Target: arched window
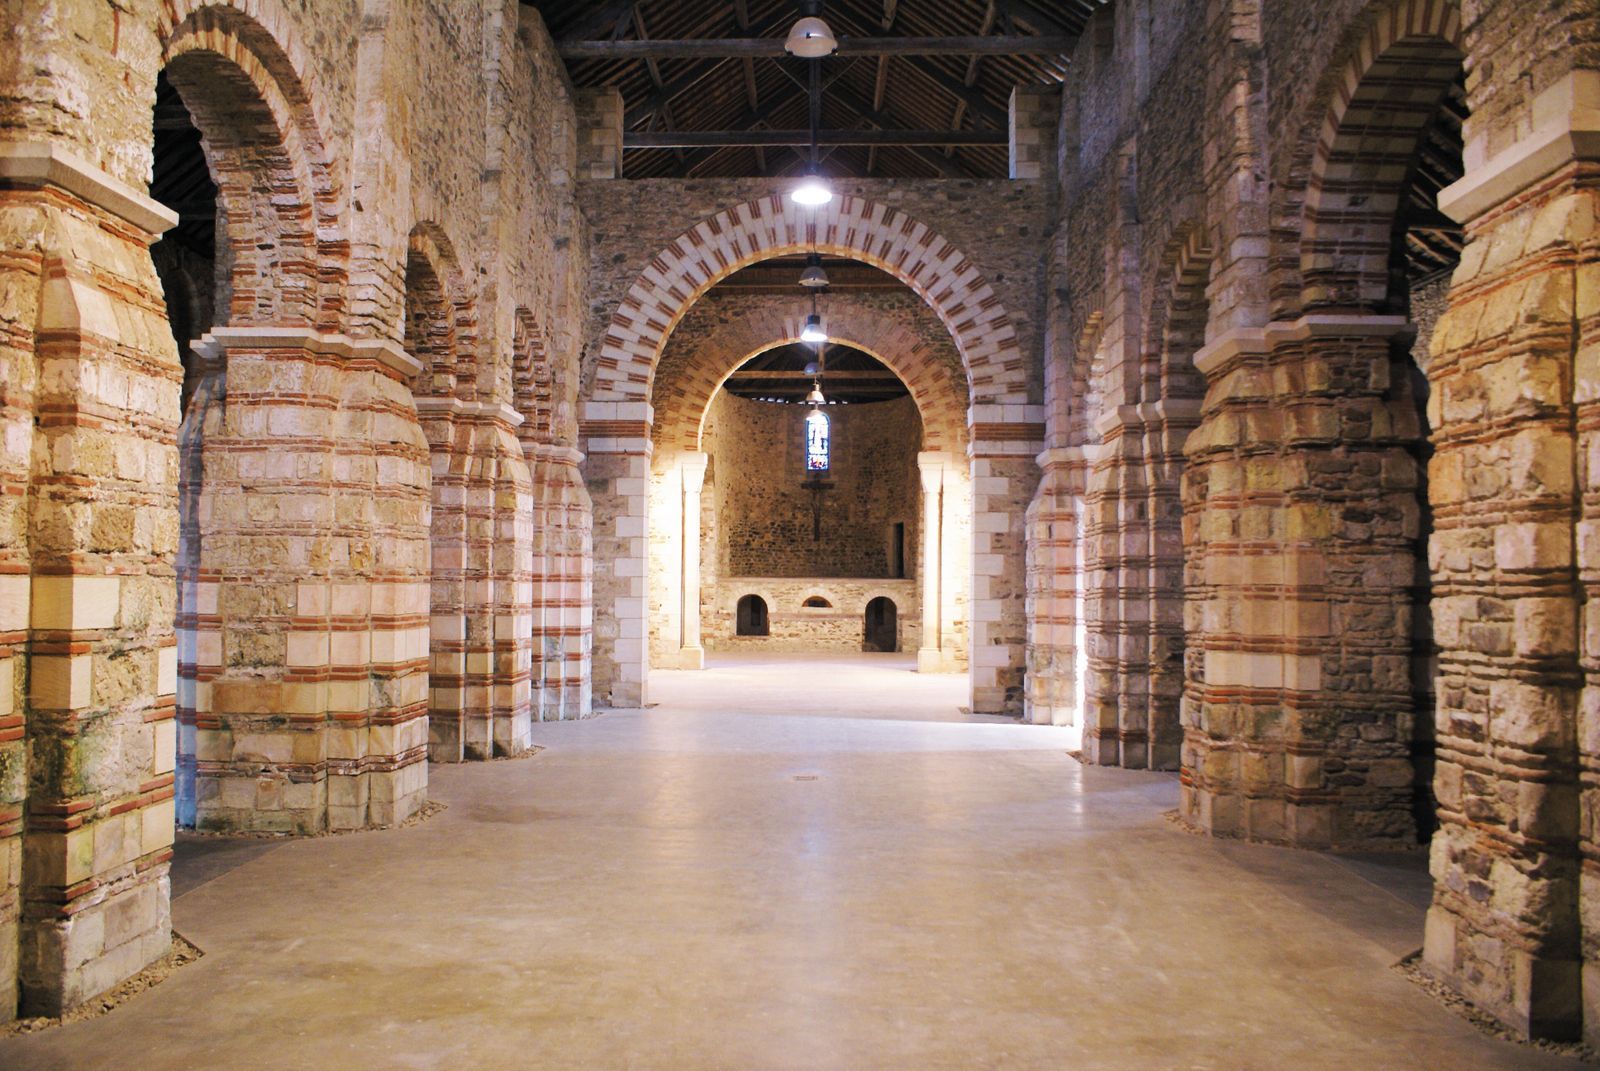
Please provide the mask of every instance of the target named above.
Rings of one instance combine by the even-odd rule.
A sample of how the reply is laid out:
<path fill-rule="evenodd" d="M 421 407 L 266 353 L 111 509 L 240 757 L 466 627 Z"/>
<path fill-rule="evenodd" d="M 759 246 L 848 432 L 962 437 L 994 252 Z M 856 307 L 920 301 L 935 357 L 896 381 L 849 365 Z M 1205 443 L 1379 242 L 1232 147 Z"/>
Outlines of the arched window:
<path fill-rule="evenodd" d="M 736 634 L 740 636 L 767 636 L 769 632 L 767 606 L 764 600 L 758 595 L 751 594 L 741 597 L 738 601 L 736 611 Z"/>
<path fill-rule="evenodd" d="M 829 470 L 829 418 L 819 409 L 813 409 L 807 414 L 805 422 L 806 468 L 807 473 L 821 473 Z"/>
<path fill-rule="evenodd" d="M 819 595 L 815 595 L 805 599 L 802 605 L 808 608 L 831 608 L 832 604 L 824 597 Z"/>

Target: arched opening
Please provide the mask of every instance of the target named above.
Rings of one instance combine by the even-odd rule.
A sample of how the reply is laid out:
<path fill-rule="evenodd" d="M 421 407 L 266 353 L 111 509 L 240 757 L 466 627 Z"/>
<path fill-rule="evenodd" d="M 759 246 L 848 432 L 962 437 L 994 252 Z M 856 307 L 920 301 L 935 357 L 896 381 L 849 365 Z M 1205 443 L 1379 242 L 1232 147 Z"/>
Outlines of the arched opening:
<path fill-rule="evenodd" d="M 465 756 L 464 700 L 467 634 L 466 608 L 462 599 L 467 542 L 467 517 L 460 507 L 463 473 L 450 471 L 454 427 L 449 409 L 428 404 L 434 399 L 451 400 L 455 390 L 455 348 L 454 323 L 437 267 L 429 255 L 429 246 L 419 235 L 411 243 L 405 266 L 404 349 L 423 365 L 411 385 L 431 457 L 429 472 L 430 523 L 428 565 L 428 733 L 430 761 L 461 761 Z"/>
<path fill-rule="evenodd" d="M 756 586 L 774 600 L 765 650 L 795 655 L 861 654 L 862 637 L 857 612 L 825 614 L 803 603 L 816 595 L 835 607 L 859 607 L 886 589 L 907 619 L 899 649 L 929 654 L 927 669 L 940 672 L 965 670 L 968 639 L 965 626 L 971 553 L 971 493 L 967 470 L 964 382 L 958 349 L 923 301 L 895 278 L 857 261 L 827 256 L 824 261 L 833 284 L 821 305 L 831 340 L 820 346 L 796 339 L 811 302 L 794 282 L 804 263 L 780 257 L 737 271 L 701 296 L 668 339 L 656 373 L 649 509 L 650 664 L 656 668 L 715 668 L 720 652 L 750 652 L 748 642 L 732 648 L 737 622 L 727 610 L 742 592 Z M 827 417 L 826 468 L 817 463 L 812 425 L 819 412 Z M 929 627 L 922 612 L 925 589 L 938 601 Z M 819 383 L 825 401 L 815 405 L 806 398 Z"/>
<path fill-rule="evenodd" d="M 583 718 L 590 711 L 588 662 L 591 639 L 587 613 L 590 570 L 589 501 L 576 465 L 577 451 L 571 447 L 572 424 L 571 401 L 565 394 L 568 385 L 556 377 L 544 329 L 526 309 L 518 309 L 513 346 L 513 381 L 516 411 L 526 417 L 516 433 L 531 470 L 533 487 L 531 578 L 531 716 L 536 722 Z"/>
<path fill-rule="evenodd" d="M 318 450 L 303 426 L 284 420 L 288 410 L 337 403 L 307 386 L 291 402 L 273 378 L 293 380 L 310 356 L 293 342 L 277 346 L 253 338 L 262 325 L 310 330 L 322 325 L 344 267 L 321 256 L 317 227 L 331 209 L 318 192 L 318 140 L 309 113 L 295 103 L 294 76 L 270 34 L 240 12 L 207 8 L 189 16 L 166 43 L 166 66 L 156 77 L 151 194 L 179 215 L 179 224 L 151 248 L 184 372 L 178 440 L 179 524 L 175 561 L 177 642 L 175 812 L 178 824 L 212 830 L 321 831 L 333 821 L 367 824 L 367 808 L 360 804 L 334 817 L 325 790 L 327 764 L 300 760 L 316 750 L 295 741 L 326 732 L 313 718 L 265 720 L 260 712 L 280 704 L 285 677 L 304 681 L 328 671 L 295 664 L 308 650 L 292 621 L 305 573 L 307 536 L 259 520 L 277 516 L 296 477 L 296 460 Z M 274 455 L 264 451 L 270 428 Z"/>
<path fill-rule="evenodd" d="M 193 672 L 200 552 L 200 499 L 203 482 L 203 416 L 219 383 L 214 379 L 198 406 L 193 404 L 203 379 L 217 367 L 196 351 L 192 344 L 215 324 L 218 223 L 217 193 L 194 118 L 164 70 L 158 75 L 153 123 L 152 197 L 179 213 L 179 223 L 150 248 L 166 299 L 168 318 L 184 372 L 180 398 L 182 414 L 179 431 L 179 528 L 175 570 L 178 586 L 176 625 L 180 638 L 180 669 L 191 667 L 180 683 L 177 702 L 178 738 L 175 775 L 175 815 L 180 827 L 197 824 L 197 767 Z"/>
<path fill-rule="evenodd" d="M 893 600 L 879 595 L 867 603 L 863 617 L 863 650 L 869 652 L 893 653 L 900 649 L 896 606 Z"/>
<path fill-rule="evenodd" d="M 861 197 L 845 197 L 814 213 L 773 195 L 730 207 L 669 238 L 657 256 L 641 263 L 626 291 L 617 288 L 611 330 L 596 351 L 583 411 L 597 528 L 619 519 L 620 552 L 648 573 L 661 542 L 653 534 L 664 503 L 674 514 L 701 490 L 680 471 L 667 474 L 670 491 L 651 479 L 640 496 L 638 477 L 662 473 L 674 463 L 659 433 L 686 384 L 662 385 L 672 341 L 716 291 L 746 272 L 812 251 L 874 272 L 890 286 L 910 291 L 938 325 L 938 344 L 950 343 L 957 369 L 954 385 L 941 371 L 932 381 L 901 375 L 932 408 L 923 410 L 925 461 L 918 513 L 955 521 L 931 547 L 939 581 L 934 598 L 923 598 L 918 667 L 929 672 L 967 671 L 972 710 L 1020 710 L 1023 666 L 1021 579 L 1003 570 L 1005 554 L 1019 539 L 1022 487 L 1032 488 L 1042 428 L 1012 319 L 980 267 L 932 228 L 899 210 Z M 631 642 L 632 620 L 684 612 L 681 594 L 632 581 L 632 564 L 621 575 L 596 582 L 595 633 L 618 637 L 596 646 L 595 688 L 621 706 L 642 701 L 655 648 Z M 934 334 L 910 337 L 904 353 L 872 344 L 871 353 L 897 371 L 923 360 Z M 955 409 L 957 433 L 934 447 L 932 411 Z M 988 407 L 972 429 L 994 445 L 974 455 L 967 417 L 979 405 Z M 681 641 L 672 664 L 694 664 L 700 649 Z M 753 343 L 797 339 L 803 312 L 786 331 Z M 832 427 L 830 472 L 843 450 L 839 427 Z M 651 451 L 636 430 L 653 414 Z M 783 286 L 793 296 L 802 263 L 795 263 Z M 981 664 L 966 659 L 968 644 L 989 653 Z M 979 531 L 995 553 L 974 555 Z M 881 526 L 872 539 L 879 554 L 888 557 Z M 949 600 L 984 599 L 971 613 Z M 836 314 L 831 290 L 822 313 L 825 322 Z M 952 545 L 968 552 L 960 564 L 948 559 Z M 649 530 L 635 533 L 631 518 L 643 516 Z M 726 358 L 701 347 L 708 363 Z M 982 484 L 968 478 L 981 470 Z"/>
<path fill-rule="evenodd" d="M 1361 589 L 1348 592 L 1350 621 L 1358 620 L 1358 606 L 1393 611 L 1389 631 L 1360 641 L 1387 648 L 1406 672 L 1371 679 L 1371 708 L 1394 705 L 1395 752 L 1411 767 L 1407 796 L 1388 805 L 1405 812 L 1417 840 L 1427 841 L 1439 823 L 1434 795 L 1437 654 L 1432 627 L 1432 588 L 1427 549 L 1433 527 L 1428 488 L 1430 445 L 1427 367 L 1433 328 L 1447 304 L 1449 283 L 1465 242 L 1461 225 L 1438 211 L 1438 192 L 1463 177 L 1462 128 L 1467 116 L 1463 55 L 1442 28 L 1396 39 L 1371 60 L 1337 118 L 1336 132 L 1324 149 L 1307 202 L 1306 240 L 1302 258 L 1307 310 L 1361 310 L 1372 317 L 1392 317 L 1399 326 L 1390 333 L 1381 404 L 1392 416 L 1391 430 L 1374 445 L 1393 454 L 1389 481 L 1342 504 L 1342 532 L 1351 537 L 1350 560 L 1365 559 Z M 1370 754 L 1388 716 L 1379 713 L 1376 726 L 1345 726 L 1343 736 L 1365 739 L 1359 751 Z M 1371 578 L 1387 574 L 1394 578 L 1374 585 Z M 1369 797 L 1387 794 L 1368 786 Z"/>
<path fill-rule="evenodd" d="M 767 603 L 759 595 L 749 594 L 739 598 L 736 607 L 736 635 L 744 637 L 763 637 L 769 634 Z"/>
<path fill-rule="evenodd" d="M 1437 210 L 1438 193 L 1463 177 L 1463 125 L 1467 117 L 1464 71 L 1458 70 L 1419 140 L 1391 240 L 1391 276 L 1416 333 L 1402 364 L 1418 427 L 1412 454 L 1417 462 L 1418 523 L 1414 551 L 1415 579 L 1411 595 L 1412 631 L 1410 670 L 1413 709 L 1411 743 L 1415 775 L 1413 811 L 1420 840 L 1428 840 L 1439 825 L 1435 795 L 1437 683 L 1439 660 L 1432 613 L 1432 579 L 1427 550 L 1434 529 L 1427 477 L 1433 453 L 1428 409 L 1429 387 L 1427 372 L 1434 329 L 1447 304 L 1451 277 L 1460 259 L 1465 239 L 1461 226 Z"/>
<path fill-rule="evenodd" d="M 1215 833 L 1321 848 L 1411 847 L 1433 827 L 1433 643 L 1426 554 L 1432 520 L 1427 505 L 1428 432 L 1418 365 L 1460 247 L 1460 230 L 1436 209 L 1437 191 L 1461 176 L 1460 127 L 1464 112 L 1458 14 L 1453 5 L 1402 2 L 1375 9 L 1348 61 L 1324 73 L 1325 112 L 1307 114 L 1303 147 L 1307 178 L 1302 206 L 1287 186 L 1280 195 L 1304 217 L 1284 260 L 1299 265 L 1275 285 L 1279 319 L 1240 346 L 1221 340 L 1198 361 L 1214 387 L 1225 377 L 1273 376 L 1273 387 L 1251 394 L 1214 391 L 1188 457 L 1195 540 L 1188 572 L 1202 588 L 1191 595 L 1182 812 L 1188 820 Z M 1247 520 L 1256 503 L 1286 510 L 1283 531 L 1270 531 Z M 1264 430 L 1247 436 L 1219 433 L 1230 421 Z M 1242 750 L 1271 758 L 1246 767 L 1231 758 Z M 1257 473 L 1294 473 L 1267 486 Z"/>
<path fill-rule="evenodd" d="M 825 609 L 832 607 L 832 603 L 827 599 L 819 595 L 815 595 L 806 598 L 802 603 L 802 607 L 807 608 Z"/>

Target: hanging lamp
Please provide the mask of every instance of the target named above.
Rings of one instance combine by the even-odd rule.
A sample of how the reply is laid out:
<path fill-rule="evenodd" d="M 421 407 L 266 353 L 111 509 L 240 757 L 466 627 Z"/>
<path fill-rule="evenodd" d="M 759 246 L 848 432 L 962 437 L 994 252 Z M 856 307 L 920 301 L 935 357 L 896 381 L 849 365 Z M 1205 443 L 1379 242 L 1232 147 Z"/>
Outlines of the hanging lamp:
<path fill-rule="evenodd" d="M 785 49 L 789 54 L 806 59 L 816 59 L 832 54 L 838 48 L 838 42 L 828 26 L 819 16 L 811 15 L 799 19 L 791 29 L 785 43 Z"/>
<path fill-rule="evenodd" d="M 818 151 L 818 129 L 820 122 L 821 83 L 820 76 L 820 57 L 830 54 L 838 43 L 817 14 L 820 10 L 820 2 L 812 2 L 810 15 L 797 21 L 785 46 L 794 54 L 808 58 L 810 71 L 809 104 L 810 149 L 809 164 L 799 185 L 790 194 L 792 200 L 801 207 L 816 208 L 828 204 L 834 195 L 821 176 Z"/>
<path fill-rule="evenodd" d="M 829 286 L 829 279 L 822 265 L 821 257 L 815 251 L 807 255 L 806 266 L 799 278 L 799 284 L 803 287 L 817 289 Z"/>
<path fill-rule="evenodd" d="M 800 336 L 801 341 L 812 343 L 822 343 L 827 341 L 828 337 L 822 326 L 820 318 L 816 312 L 812 312 L 806 320 Z"/>

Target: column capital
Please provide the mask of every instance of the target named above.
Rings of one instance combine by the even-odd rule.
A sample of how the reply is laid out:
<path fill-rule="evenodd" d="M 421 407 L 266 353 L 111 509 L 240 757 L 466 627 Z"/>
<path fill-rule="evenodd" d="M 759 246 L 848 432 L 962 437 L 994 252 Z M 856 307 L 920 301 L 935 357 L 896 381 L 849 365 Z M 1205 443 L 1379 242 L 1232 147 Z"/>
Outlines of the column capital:
<path fill-rule="evenodd" d="M 940 490 L 947 461 L 946 455 L 937 451 L 922 451 L 917 454 L 917 462 L 924 492 L 931 494 Z"/>
<path fill-rule="evenodd" d="M 1309 313 L 1294 320 L 1274 321 L 1263 326 L 1234 328 L 1215 338 L 1195 352 L 1193 362 L 1197 370 L 1209 377 L 1242 358 L 1266 356 L 1279 344 L 1317 338 L 1393 338 L 1416 330 L 1409 317 L 1374 313 Z"/>
<path fill-rule="evenodd" d="M 326 332 L 303 326 L 245 325 L 223 325 L 211 329 L 199 339 L 191 341 L 190 348 L 202 357 L 218 361 L 230 350 L 300 349 L 315 353 L 357 360 L 371 360 L 405 382 L 422 370 L 423 364 L 395 341 L 379 338 L 352 338 L 342 334 Z"/>
<path fill-rule="evenodd" d="M 687 451 L 680 455 L 679 463 L 685 492 L 697 494 L 701 492 L 709 458 L 705 452 Z"/>
<path fill-rule="evenodd" d="M 153 236 L 158 236 L 178 224 L 178 215 L 143 192 L 111 175 L 59 144 L 51 142 L 0 141 L 0 178 L 13 185 L 32 187 L 53 185 L 115 216 Z"/>
<path fill-rule="evenodd" d="M 1438 207 L 1442 213 L 1464 224 L 1497 207 L 1574 160 L 1600 160 L 1600 71 L 1574 71 L 1539 93 L 1532 102 L 1533 123 L 1530 133 L 1492 156 L 1487 156 L 1485 135 L 1474 138 L 1464 150 L 1466 169 L 1463 178 L 1438 192 Z"/>

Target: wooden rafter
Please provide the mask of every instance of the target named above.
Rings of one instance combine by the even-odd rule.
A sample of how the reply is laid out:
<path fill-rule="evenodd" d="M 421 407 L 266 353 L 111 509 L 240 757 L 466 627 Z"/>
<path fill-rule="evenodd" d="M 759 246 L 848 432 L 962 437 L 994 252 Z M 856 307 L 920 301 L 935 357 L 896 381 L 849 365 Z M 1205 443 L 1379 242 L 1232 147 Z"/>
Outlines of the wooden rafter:
<path fill-rule="evenodd" d="M 1061 54 L 1070 53 L 1076 38 L 1032 35 L 996 35 L 992 36 L 839 38 L 838 56 L 889 55 L 895 56 Z M 669 40 L 590 40 L 558 42 L 557 51 L 565 59 L 616 59 L 775 58 L 786 56 L 783 41 L 775 38 L 673 39 Z"/>
<path fill-rule="evenodd" d="M 623 148 L 628 149 L 669 149 L 740 147 L 805 147 L 811 143 L 810 129 L 758 129 L 740 128 L 712 131 L 685 131 L 668 129 L 658 131 L 631 131 L 624 134 Z M 825 129 L 817 132 L 818 145 L 837 146 L 1005 146 L 1009 141 L 1005 131 L 878 128 L 874 129 Z"/>
<path fill-rule="evenodd" d="M 846 87 L 840 86 L 830 92 L 831 98 L 872 126 L 882 129 L 905 129 L 906 125 L 889 112 L 872 108 L 870 101 L 865 100 Z M 973 177 L 955 161 L 947 159 L 938 153 L 921 148 L 908 146 L 905 150 L 932 166 L 944 177 L 955 178 Z M 805 84 L 785 69 L 785 74 L 805 88 Z"/>

